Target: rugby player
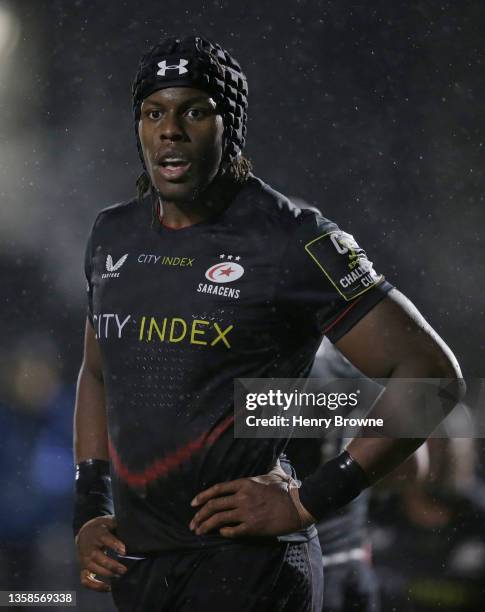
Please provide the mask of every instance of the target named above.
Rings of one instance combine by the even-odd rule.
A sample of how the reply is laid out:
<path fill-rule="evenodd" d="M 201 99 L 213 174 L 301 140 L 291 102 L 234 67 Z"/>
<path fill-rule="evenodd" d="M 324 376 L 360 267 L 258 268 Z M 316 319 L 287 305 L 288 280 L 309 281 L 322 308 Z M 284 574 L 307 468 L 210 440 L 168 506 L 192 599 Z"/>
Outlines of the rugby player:
<path fill-rule="evenodd" d="M 321 553 L 313 522 L 347 503 L 410 454 L 422 440 L 354 439 L 344 451 L 305 479 L 300 489 L 278 462 L 286 440 L 233 438 L 233 382 L 234 378 L 297 377 L 307 374 L 324 333 L 367 377 L 460 377 L 459 368 L 451 352 L 410 303 L 379 275 L 353 238 L 314 211 L 303 211 L 252 174 L 249 162 L 242 155 L 246 132 L 247 83 L 239 65 L 224 49 L 199 37 L 165 40 L 143 56 L 132 88 L 135 131 L 143 168 L 136 199 L 101 210 L 97 216 L 87 244 L 85 264 L 89 305 L 85 333 L 84 357 L 78 381 L 75 422 L 76 493 L 74 525 L 84 587 L 111 592 L 120 611 L 231 609 L 235 611 L 320 610 L 322 595 Z"/>

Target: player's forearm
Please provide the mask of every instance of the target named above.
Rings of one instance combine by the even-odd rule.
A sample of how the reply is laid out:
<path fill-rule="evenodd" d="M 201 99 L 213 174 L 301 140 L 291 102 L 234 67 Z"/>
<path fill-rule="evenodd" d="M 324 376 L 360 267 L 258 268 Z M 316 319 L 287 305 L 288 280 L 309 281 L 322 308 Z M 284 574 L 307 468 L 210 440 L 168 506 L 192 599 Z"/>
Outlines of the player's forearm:
<path fill-rule="evenodd" d="M 109 460 L 104 384 L 100 373 L 95 372 L 83 363 L 79 375 L 77 389 L 74 425 L 74 444 L 75 464 L 92 458 Z"/>
<path fill-rule="evenodd" d="M 384 423 L 398 420 L 419 433 L 420 437 L 408 437 L 404 438 L 388 437 L 375 438 L 365 437 L 354 438 L 347 446 L 347 450 L 363 469 L 372 484 L 396 468 L 421 446 L 439 423 L 453 408 L 463 395 L 464 388 L 460 370 L 455 359 L 425 360 L 420 363 L 419 358 L 414 358 L 399 365 L 393 372 L 385 391 L 367 416 L 385 419 Z M 444 392 L 435 405 L 426 404 L 426 393 L 429 389 L 419 385 L 419 379 L 438 379 L 442 381 L 439 388 Z M 390 436 L 394 433 L 391 425 L 387 432 Z M 430 409 L 423 413 L 423 409 L 430 405 Z M 410 379 L 409 384 L 406 379 Z"/>
<path fill-rule="evenodd" d="M 329 461 L 304 480 L 300 492 L 300 500 L 303 506 L 315 519 L 320 520 L 350 502 L 364 489 L 378 480 L 397 466 L 419 447 L 446 414 L 459 400 L 464 390 L 462 384 L 460 371 L 455 360 L 427 359 L 420 361 L 419 354 L 394 369 L 385 391 L 369 414 L 370 417 L 383 418 L 384 423 L 392 423 L 394 418 L 399 419 L 403 414 L 416 424 L 423 415 L 423 388 L 410 380 L 405 382 L 405 390 L 411 393 L 403 393 L 403 379 L 421 379 L 437 378 L 441 379 L 439 396 L 441 400 L 440 409 L 435 411 L 420 427 L 423 437 L 405 438 L 384 437 L 380 438 L 355 438 L 341 455 Z"/>
<path fill-rule="evenodd" d="M 354 438 L 346 448 L 349 453 L 359 464 L 363 469 L 368 477 L 371 484 L 379 480 L 386 475 L 391 472 L 401 464 L 425 442 L 426 438 L 403 438 L 397 439 L 383 438 L 379 439 L 375 438 Z"/>

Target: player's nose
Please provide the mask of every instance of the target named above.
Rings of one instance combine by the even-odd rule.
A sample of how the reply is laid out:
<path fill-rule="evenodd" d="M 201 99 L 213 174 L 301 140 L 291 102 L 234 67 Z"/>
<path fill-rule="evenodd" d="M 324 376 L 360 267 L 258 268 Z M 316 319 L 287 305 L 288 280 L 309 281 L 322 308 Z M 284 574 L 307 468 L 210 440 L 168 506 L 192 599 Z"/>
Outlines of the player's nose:
<path fill-rule="evenodd" d="M 176 113 L 166 112 L 161 122 L 160 127 L 160 139 L 173 141 L 182 140 L 184 137 L 184 130 L 180 119 Z"/>

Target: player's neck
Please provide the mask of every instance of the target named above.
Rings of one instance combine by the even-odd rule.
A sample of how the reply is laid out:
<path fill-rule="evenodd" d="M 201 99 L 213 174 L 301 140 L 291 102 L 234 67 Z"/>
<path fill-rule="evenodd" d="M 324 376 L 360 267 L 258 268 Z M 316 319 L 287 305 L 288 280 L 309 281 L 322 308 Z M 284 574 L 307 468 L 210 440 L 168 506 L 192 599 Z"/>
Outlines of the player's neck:
<path fill-rule="evenodd" d="M 165 226 L 174 229 L 181 229 L 195 224 L 205 220 L 206 216 L 206 212 L 198 206 L 190 205 L 184 205 L 184 203 L 161 201 L 159 204 L 159 209 L 158 214 L 160 222 Z"/>
<path fill-rule="evenodd" d="M 160 221 L 163 225 L 172 229 L 181 229 L 204 221 L 216 214 L 223 211 L 231 202 L 239 187 L 230 181 L 219 178 L 210 185 L 201 197 L 187 202 L 176 202 L 159 199 L 159 205 L 158 216 Z"/>

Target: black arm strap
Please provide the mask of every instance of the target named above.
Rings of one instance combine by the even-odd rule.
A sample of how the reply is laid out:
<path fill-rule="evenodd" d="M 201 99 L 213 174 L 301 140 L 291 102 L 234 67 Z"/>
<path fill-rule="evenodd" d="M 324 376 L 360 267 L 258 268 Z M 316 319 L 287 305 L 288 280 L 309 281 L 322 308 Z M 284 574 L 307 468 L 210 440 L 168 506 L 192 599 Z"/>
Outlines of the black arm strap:
<path fill-rule="evenodd" d="M 305 479 L 299 491 L 300 500 L 303 505 L 317 521 L 323 518 L 349 503 L 371 484 L 365 472 L 359 464 L 348 452 L 344 451 L 338 456 L 324 464 L 312 474 Z"/>
<path fill-rule="evenodd" d="M 109 465 L 109 461 L 97 459 L 89 459 L 76 465 L 75 488 L 75 496 L 73 526 L 74 536 L 76 536 L 83 525 L 88 521 L 96 517 L 110 515 L 114 514 L 111 485 L 111 481 Z"/>

